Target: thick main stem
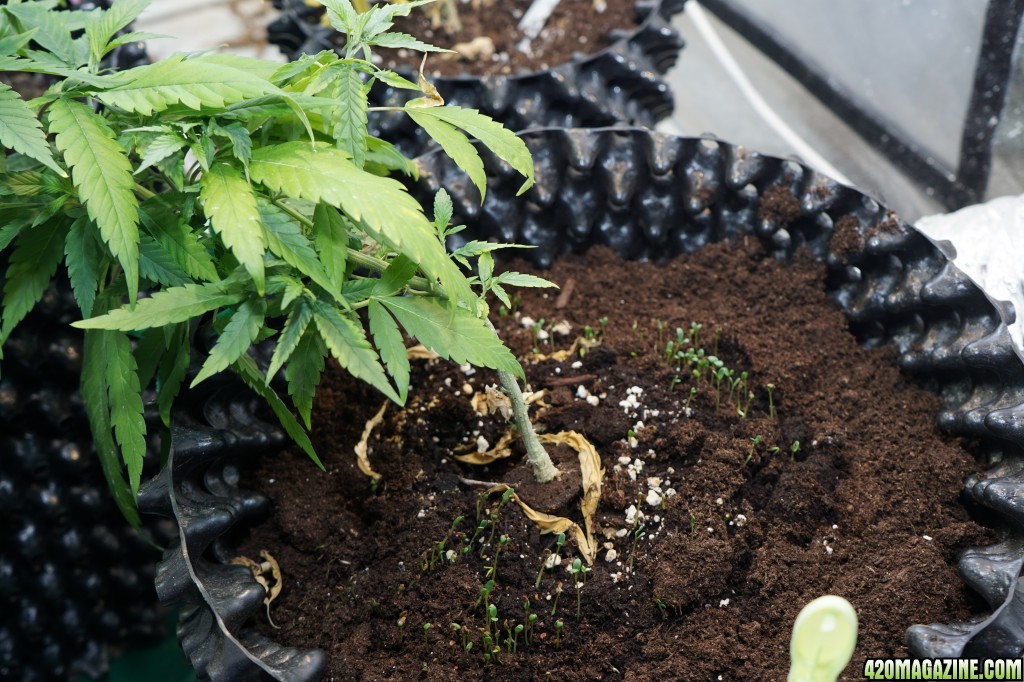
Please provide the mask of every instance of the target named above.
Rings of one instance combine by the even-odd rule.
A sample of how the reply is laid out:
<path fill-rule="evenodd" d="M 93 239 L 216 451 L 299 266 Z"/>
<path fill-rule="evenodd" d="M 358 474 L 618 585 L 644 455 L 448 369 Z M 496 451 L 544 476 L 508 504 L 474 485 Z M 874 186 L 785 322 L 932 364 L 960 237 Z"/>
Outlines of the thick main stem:
<path fill-rule="evenodd" d="M 526 450 L 528 460 L 533 467 L 534 475 L 538 482 L 547 483 L 559 476 L 559 471 L 554 465 L 549 455 L 540 443 L 528 414 L 528 409 L 516 377 L 510 372 L 498 370 L 499 383 L 512 404 L 514 421 L 522 439 Z M 492 323 L 484 318 L 488 326 L 496 333 Z"/>
<path fill-rule="evenodd" d="M 498 370 L 498 377 L 503 390 L 509 398 L 512 404 L 514 420 L 522 438 L 527 453 L 527 457 L 533 468 L 535 476 L 538 482 L 545 483 L 551 481 L 559 475 L 558 469 L 554 465 L 550 457 L 541 444 L 529 418 L 526 404 L 515 376 L 509 372 Z"/>

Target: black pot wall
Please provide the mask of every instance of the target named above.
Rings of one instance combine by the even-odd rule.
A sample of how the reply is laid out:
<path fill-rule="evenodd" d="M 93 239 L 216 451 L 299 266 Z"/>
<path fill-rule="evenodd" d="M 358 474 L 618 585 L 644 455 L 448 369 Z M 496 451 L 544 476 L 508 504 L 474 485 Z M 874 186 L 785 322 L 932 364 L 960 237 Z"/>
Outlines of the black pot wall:
<path fill-rule="evenodd" d="M 24 681 L 99 678 L 107 672 L 113 651 L 151 643 L 164 632 L 159 604 L 152 590 L 157 554 L 125 520 L 112 500 L 97 457 L 79 389 L 83 335 L 68 325 L 81 317 L 68 283 L 64 280 L 49 288 L 38 306 L 5 343 L 0 380 L 0 608 L 0 679 Z M 118 70 L 150 62 L 143 42 L 121 45 L 104 58 L 103 67 Z M 69 10 L 109 8 L 111 0 L 71 0 Z M 7 269 L 7 255 L 0 256 L 0 289 Z M 160 539 L 164 528 L 150 527 L 146 532 Z M 39 76 L 39 92 L 45 89 L 49 77 Z"/>
<path fill-rule="evenodd" d="M 479 76 L 443 77 L 431 79 L 448 104 L 476 109 L 516 131 L 539 127 L 600 127 L 621 124 L 650 127 L 671 114 L 674 107 L 673 95 L 660 76 L 674 65 L 684 42 L 668 21 L 683 8 L 685 0 L 638 0 L 635 7 L 641 24 L 634 30 L 624 31 L 611 46 L 594 55 L 581 55 L 572 61 L 544 71 L 515 76 Z M 319 24 L 320 10 L 301 0 L 283 0 L 274 4 L 282 9 L 282 15 L 268 27 L 269 41 L 279 46 L 289 58 L 335 48 L 334 31 Z M 433 147 L 430 138 L 403 113 L 374 114 L 370 123 L 373 133 L 396 144 L 406 155 L 415 156 Z M 378 84 L 370 94 L 374 106 L 400 106 L 414 95 Z M 403 74 L 415 81 L 415 75 L 410 71 Z"/>
<path fill-rule="evenodd" d="M 158 552 L 146 544 L 121 516 L 111 497 L 97 458 L 79 387 L 82 333 L 68 325 L 80 317 L 68 284 L 51 286 L 38 306 L 4 344 L 3 374 L 0 378 L 0 620 L 0 680 L 53 680 L 103 676 L 108 667 L 112 649 L 149 643 L 162 632 L 159 605 L 152 588 Z M 0 257 L 0 284 L 7 261 Z"/>
<path fill-rule="evenodd" d="M 413 191 L 427 202 L 442 185 L 454 197 L 457 220 L 471 225 L 458 239 L 497 239 L 535 245 L 528 253 L 537 265 L 548 267 L 559 254 L 603 243 L 629 259 L 662 259 L 701 248 L 704 244 L 752 235 L 784 261 L 803 245 L 828 266 L 828 290 L 849 316 L 851 328 L 866 345 L 896 344 L 902 369 L 947 399 L 938 421 L 947 430 L 979 441 L 996 468 L 967 482 L 966 496 L 1003 522 L 1004 543 L 966 552 L 959 566 L 966 582 L 987 600 L 995 615 L 975 623 L 913 627 L 907 637 L 918 656 L 1020 656 L 1024 651 L 1024 617 L 1016 589 L 1024 544 L 1019 525 L 1024 511 L 1012 498 L 1024 480 L 1024 368 L 1013 350 L 1005 323 L 1013 314 L 994 305 L 933 244 L 874 201 L 795 162 L 761 155 L 717 140 L 676 138 L 636 129 L 534 131 L 523 136 L 535 157 L 538 184 L 523 197 L 515 198 L 521 179 L 506 165 L 485 153 L 490 178 L 486 201 L 481 207 L 477 191 L 449 159 L 437 153 L 418 159 L 423 173 Z M 224 566 L 228 554 L 217 542 L 229 529 L 252 520 L 267 504 L 261 494 L 237 490 L 235 462 L 255 451 L 281 447 L 274 430 L 245 416 L 237 393 L 210 397 L 202 426 L 192 423 L 177 435 L 173 466 L 145 491 L 146 506 L 178 517 L 188 552 L 168 551 L 157 578 L 161 597 L 189 603 L 190 613 L 178 631 L 203 680 L 318 679 L 323 652 L 283 652 L 264 640 L 239 655 L 236 647 L 257 637 L 243 622 L 262 613 L 262 592 L 246 572 Z M 785 226 L 757 218 L 762 196 L 781 186 L 800 199 L 802 214 Z M 861 253 L 834 254 L 829 246 L 835 223 L 851 217 L 863 235 L 885 221 L 886 229 L 873 231 Z M 229 627 L 214 627 L 210 607 Z M 265 433 L 268 442 L 235 442 Z M 214 657 L 227 649 L 233 657 L 226 664 Z"/>

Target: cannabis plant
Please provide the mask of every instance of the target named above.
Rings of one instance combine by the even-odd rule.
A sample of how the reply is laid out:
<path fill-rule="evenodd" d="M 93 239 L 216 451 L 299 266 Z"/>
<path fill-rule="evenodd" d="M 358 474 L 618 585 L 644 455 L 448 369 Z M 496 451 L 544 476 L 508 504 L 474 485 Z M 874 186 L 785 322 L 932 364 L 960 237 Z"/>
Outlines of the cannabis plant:
<path fill-rule="evenodd" d="M 548 285 L 538 278 L 491 275 L 470 278 L 446 252 L 444 242 L 453 208 L 445 195 L 438 195 L 432 222 L 392 173 L 416 174 L 415 166 L 387 142 L 367 134 L 367 92 L 375 80 L 424 94 L 402 108 L 458 162 L 484 194 L 484 167 L 468 133 L 525 176 L 523 191 L 533 183 L 532 159 L 522 141 L 477 111 L 447 107 L 425 79 L 415 84 L 371 63 L 372 50 L 379 46 L 436 50 L 408 36 L 389 31 L 394 18 L 427 1 L 375 6 L 359 14 L 347 0 L 325 0 L 331 24 L 347 35 L 345 57 L 327 51 L 286 65 L 225 54 L 183 54 L 118 73 L 106 73 L 99 64 L 106 53 L 124 43 L 150 37 L 140 34 L 116 35 L 144 9 L 148 0 L 117 0 L 108 11 L 57 12 L 58 0 L 10 0 L 0 8 L 0 70 L 48 74 L 54 83 L 43 96 L 26 103 L 7 85 L 0 85 L 0 141 L 9 152 L 0 169 L 3 215 L 0 250 L 12 247 L 7 260 L 0 331 L 1 344 L 33 308 L 61 267 L 66 272 L 83 319 L 73 325 L 85 330 L 81 386 L 97 450 L 118 504 L 131 521 L 139 523 L 134 506 L 146 447 L 142 392 L 152 386 L 163 425 L 169 424 L 175 399 L 188 381 L 193 386 L 221 372 L 232 370 L 265 399 L 289 435 L 319 464 L 308 434 L 313 397 L 329 354 L 355 376 L 401 404 L 409 391 L 409 368 L 402 330 L 450 360 L 498 369 L 513 384 L 523 370 L 486 321 L 486 306 L 474 285 L 497 292 L 502 284 Z M 272 336 L 277 340 L 265 371 L 249 351 Z M 475 242 L 463 249 L 462 257 L 487 255 L 497 246 Z M 270 385 L 282 369 L 290 407 Z M 209 342 L 209 354 L 197 354 L 197 336 Z"/>

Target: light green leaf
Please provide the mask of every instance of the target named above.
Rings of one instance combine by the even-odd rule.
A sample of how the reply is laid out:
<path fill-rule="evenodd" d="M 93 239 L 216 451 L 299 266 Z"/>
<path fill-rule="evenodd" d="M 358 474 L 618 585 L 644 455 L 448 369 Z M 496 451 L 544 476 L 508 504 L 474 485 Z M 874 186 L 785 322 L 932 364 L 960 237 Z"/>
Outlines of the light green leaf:
<path fill-rule="evenodd" d="M 72 178 L 91 218 L 98 225 L 102 238 L 124 271 L 130 301 L 134 302 L 138 289 L 138 203 L 135 197 L 131 165 L 125 153 L 115 140 L 114 135 L 107 122 L 86 105 L 74 100 L 58 99 L 49 108 L 49 130 L 56 135 L 56 144 L 72 171 Z"/>
<path fill-rule="evenodd" d="M 253 344 L 263 325 L 267 305 L 263 299 L 250 299 L 243 302 L 233 314 L 221 333 L 200 371 L 191 384 L 192 388 L 204 380 L 226 369 L 237 361 Z"/>
<path fill-rule="evenodd" d="M 180 135 L 173 133 L 165 133 L 146 137 L 141 139 L 138 149 L 142 156 L 139 166 L 135 172 L 136 175 L 146 169 L 173 155 L 187 146 L 187 140 Z"/>
<path fill-rule="evenodd" d="M 374 77 L 389 86 L 401 89 L 413 90 L 419 92 L 420 88 L 417 84 L 407 79 L 393 71 L 382 69 L 374 72 Z"/>
<path fill-rule="evenodd" d="M 223 284 L 189 284 L 181 287 L 173 287 L 154 293 L 152 297 L 139 300 L 133 309 L 127 307 L 116 309 L 104 315 L 73 323 L 72 326 L 84 329 L 105 329 L 127 331 L 141 330 L 186 321 L 221 307 L 232 305 L 239 302 L 245 297 L 245 293 L 229 291 Z"/>
<path fill-rule="evenodd" d="M 315 245 L 327 275 L 335 286 L 339 288 L 345 280 L 347 263 L 348 243 L 348 226 L 345 220 L 335 208 L 323 203 L 318 203 L 314 211 L 313 219 L 315 232 Z"/>
<path fill-rule="evenodd" d="M 199 140 L 192 139 L 189 144 L 189 148 L 195 157 L 204 173 L 209 173 L 210 164 L 215 154 L 211 139 L 204 134 Z"/>
<path fill-rule="evenodd" d="M 454 210 L 452 199 L 445 189 L 441 188 L 437 192 L 434 199 L 433 210 L 435 226 L 439 235 L 443 237 L 450 223 L 453 216 Z"/>
<path fill-rule="evenodd" d="M 334 95 L 337 106 L 331 115 L 335 122 L 331 134 L 341 148 L 348 153 L 356 166 L 363 167 L 366 158 L 367 144 L 367 87 L 363 82 L 359 71 L 350 64 L 343 64 L 349 68 L 344 68 L 337 77 Z"/>
<path fill-rule="evenodd" d="M 523 370 L 514 356 L 484 321 L 463 308 L 451 309 L 430 298 L 418 297 L 393 297 L 379 299 L 398 320 L 402 326 L 428 348 L 433 350 L 443 357 L 461 364 L 466 363 L 511 372 L 520 378 L 524 378 Z"/>
<path fill-rule="evenodd" d="M 175 198 L 181 199 L 182 195 L 170 193 L 158 195 L 146 201 L 140 209 L 141 221 L 147 232 L 171 255 L 178 267 L 190 277 L 197 280 L 216 281 L 219 277 L 212 258 L 200 242 L 196 234 L 183 223 L 180 214 L 180 205 L 172 206 L 167 203 Z"/>
<path fill-rule="evenodd" d="M 311 428 L 311 416 L 313 400 L 324 369 L 327 350 L 319 335 L 311 329 L 302 335 L 297 348 L 288 361 L 285 373 L 288 385 L 288 392 L 307 429 Z"/>
<path fill-rule="evenodd" d="M 290 310 L 283 329 L 274 350 L 271 362 L 267 372 L 268 382 L 272 379 L 296 349 L 313 316 L 312 307 L 300 296 Z"/>
<path fill-rule="evenodd" d="M 243 63 L 227 59 L 222 55 L 206 55 L 190 58 L 180 55 L 175 55 L 152 64 L 137 67 L 119 73 L 114 77 L 118 85 L 104 92 L 97 93 L 96 97 L 105 104 L 133 113 L 139 113 L 147 116 L 179 103 L 196 110 L 207 108 L 221 109 L 248 99 L 273 94 L 284 96 L 282 91 L 250 68 L 241 68 Z M 245 64 L 257 65 L 261 60 L 245 60 Z"/>
<path fill-rule="evenodd" d="M 210 127 L 210 132 L 215 135 L 227 137 L 231 144 L 233 156 L 242 163 L 243 167 L 247 168 L 250 157 L 251 159 L 252 143 L 251 136 L 247 128 L 241 124 L 236 122 L 221 126 L 214 121 Z"/>
<path fill-rule="evenodd" d="M 511 286 L 531 288 L 559 288 L 556 284 L 548 280 L 532 275 L 515 272 L 504 272 L 494 279 L 495 282 Z"/>
<path fill-rule="evenodd" d="M 96 88 L 103 88 L 110 87 L 116 84 L 113 76 L 100 76 L 89 72 L 86 67 L 77 68 L 70 65 L 51 53 L 35 50 L 25 50 L 24 54 L 30 59 L 21 59 L 14 65 L 18 70 L 33 73 L 41 73 L 65 77 L 69 81 L 65 86 L 75 84 L 79 82 L 88 84 Z"/>
<path fill-rule="evenodd" d="M 214 230 L 220 234 L 225 244 L 245 268 L 255 282 L 258 292 L 262 295 L 264 288 L 264 270 L 263 255 L 266 249 L 266 238 L 253 189 L 238 170 L 225 163 L 217 163 L 202 177 L 200 197 Z"/>
<path fill-rule="evenodd" d="M 452 52 L 452 50 L 443 49 L 418 40 L 412 36 L 404 33 L 396 32 L 384 32 L 378 34 L 367 40 L 367 44 L 373 46 L 391 49 L 399 49 L 403 48 L 423 52 Z"/>
<path fill-rule="evenodd" d="M 298 422 L 278 395 L 268 385 L 253 359 L 249 355 L 244 355 L 233 365 L 245 383 L 253 390 L 264 398 L 289 436 L 299 445 L 321 470 L 325 470 L 306 432 Z"/>
<path fill-rule="evenodd" d="M 89 219 L 83 215 L 72 224 L 65 241 L 65 257 L 70 281 L 75 298 L 84 318 L 91 317 L 99 282 L 99 271 L 102 253 L 95 239 Z"/>
<path fill-rule="evenodd" d="M 17 239 L 7 267 L 3 296 L 2 326 L 0 326 L 0 346 L 10 334 L 42 297 L 64 254 L 64 242 L 68 229 L 67 224 L 60 220 L 53 220 L 22 232 Z"/>
<path fill-rule="evenodd" d="M 377 36 L 392 26 L 394 18 L 408 16 L 412 9 L 434 2 L 436 0 L 411 0 L 401 3 L 373 5 L 361 18 L 363 23 L 362 30 L 362 35 L 366 38 Z"/>
<path fill-rule="evenodd" d="M 136 364 L 129 338 L 122 332 L 106 332 L 106 352 L 102 362 L 105 368 L 111 414 L 111 422 L 128 474 L 128 478 L 133 494 L 137 495 L 141 479 L 142 467 L 146 449 L 146 428 L 143 416 L 143 405 Z"/>
<path fill-rule="evenodd" d="M 534 170 L 533 161 L 529 151 L 522 139 L 489 117 L 475 110 L 448 106 L 415 108 L 406 107 L 405 111 L 418 123 L 431 131 L 423 122 L 432 119 L 445 122 L 462 130 L 482 143 L 496 155 L 527 178 L 517 193 L 521 194 L 534 184 Z M 461 165 L 459 159 L 452 158 Z"/>
<path fill-rule="evenodd" d="M 486 242 L 473 240 L 456 249 L 452 254 L 452 258 L 461 263 L 466 267 L 470 267 L 468 259 L 489 254 L 497 250 L 513 248 L 535 248 L 527 245 L 509 244 Z"/>
<path fill-rule="evenodd" d="M 39 30 L 35 28 L 24 32 L 11 34 L 0 38 L 0 56 L 5 56 L 12 55 L 30 42 L 33 37 Z"/>
<path fill-rule="evenodd" d="M 323 0 L 322 4 L 327 8 L 327 16 L 333 28 L 347 35 L 353 33 L 359 21 L 359 14 L 351 4 L 349 0 Z"/>
<path fill-rule="evenodd" d="M 420 114 L 428 108 L 409 108 L 405 110 L 412 119 L 426 131 L 428 135 L 438 143 L 444 151 L 459 167 L 465 171 L 480 193 L 482 202 L 486 195 L 487 183 L 486 173 L 483 162 L 476 148 L 468 139 L 465 134 L 454 126 L 438 118 Z"/>
<path fill-rule="evenodd" d="M 107 53 L 123 45 L 163 39 L 173 39 L 174 36 L 149 32 L 144 32 L 132 31 L 117 36 L 107 44 Z"/>
<path fill-rule="evenodd" d="M 374 350 L 366 338 L 365 333 L 361 326 L 336 308 L 318 301 L 313 304 L 315 324 L 327 346 L 339 363 L 355 377 L 369 383 L 395 402 L 400 404 L 400 399 L 390 384 Z"/>
<path fill-rule="evenodd" d="M 117 32 L 124 28 L 138 17 L 149 3 L 149 0 L 117 0 L 106 10 L 97 9 L 90 12 L 85 24 L 85 29 L 89 44 L 91 64 L 98 64 L 102 58 L 109 50 L 108 44 Z"/>
<path fill-rule="evenodd" d="M 147 235 L 143 235 L 140 240 L 140 273 L 143 278 L 165 286 L 181 286 L 191 282 L 189 276 L 180 268 L 172 254 L 158 241 Z"/>
<path fill-rule="evenodd" d="M 342 301 L 341 290 L 327 274 L 311 244 L 302 231 L 301 225 L 283 210 L 261 198 L 259 208 L 265 230 L 266 240 L 270 251 L 327 291 L 337 300 Z"/>
<path fill-rule="evenodd" d="M 101 467 L 115 501 L 122 514 L 132 527 L 141 529 L 141 521 L 135 503 L 132 491 L 124 477 L 119 453 L 112 434 L 111 417 L 106 379 L 106 366 L 108 356 L 106 340 L 112 332 L 92 330 L 85 333 L 83 345 L 83 359 L 81 381 L 82 398 L 92 435 L 93 444 L 100 461 Z"/>
<path fill-rule="evenodd" d="M 507 293 L 499 284 L 492 281 L 490 289 L 505 307 L 511 309 L 512 305 L 509 297 Z"/>
<path fill-rule="evenodd" d="M 291 280 L 285 286 L 281 301 L 281 308 L 286 309 L 296 300 L 300 297 L 306 294 L 307 290 L 301 282 Z"/>
<path fill-rule="evenodd" d="M 405 156 L 392 144 L 370 135 L 367 139 L 367 155 L 365 168 L 369 171 L 371 164 L 377 166 L 387 171 L 398 171 L 414 179 L 418 178 L 418 168 L 414 162 Z"/>
<path fill-rule="evenodd" d="M 402 404 L 406 402 L 408 394 L 410 375 L 410 366 L 403 337 L 395 321 L 387 311 L 377 300 L 371 299 L 368 306 L 368 313 L 370 330 L 376 346 L 380 352 L 381 357 L 395 381 Z"/>
<path fill-rule="evenodd" d="M 478 266 L 479 278 L 481 282 L 487 284 L 491 278 L 493 273 L 494 263 L 493 256 L 489 253 L 483 253 L 478 259 Z"/>
<path fill-rule="evenodd" d="M 273 190 L 294 198 L 304 198 L 316 202 L 322 201 L 341 209 L 373 237 L 390 248 L 408 254 L 431 277 L 440 279 L 450 296 L 456 300 L 471 301 L 474 297 L 464 276 L 448 258 L 416 201 L 398 181 L 372 175 L 356 167 L 343 151 L 324 145 L 311 146 L 303 142 L 292 142 L 262 148 L 254 152 L 250 167 L 251 178 Z"/>
<path fill-rule="evenodd" d="M 21 99 L 17 93 L 5 84 L 0 84 L 0 142 L 3 146 L 40 162 L 63 177 L 68 175 L 54 160 L 42 126 L 31 107 Z"/>

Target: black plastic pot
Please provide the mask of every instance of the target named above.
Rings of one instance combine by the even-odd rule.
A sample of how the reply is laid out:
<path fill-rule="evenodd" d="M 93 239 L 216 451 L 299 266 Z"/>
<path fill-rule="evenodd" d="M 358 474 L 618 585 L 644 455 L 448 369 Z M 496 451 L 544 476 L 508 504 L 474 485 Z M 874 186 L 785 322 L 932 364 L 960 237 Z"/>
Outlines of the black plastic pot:
<path fill-rule="evenodd" d="M 104 676 L 114 653 L 127 647 L 152 643 L 163 631 L 161 609 L 152 589 L 158 553 L 126 522 L 112 500 L 92 444 L 92 437 L 79 390 L 83 335 L 68 325 L 81 317 L 68 283 L 64 280 L 50 287 L 37 307 L 5 342 L 0 381 L 0 609 L 0 678 L 8 680 L 57 680 Z M 118 70 L 149 62 L 143 42 L 120 46 L 104 57 L 103 67 Z M 72 0 L 68 9 L 85 10 L 110 7 L 110 0 Z M 7 269 L 7 254 L 0 256 L 0 289 Z M 37 95 L 47 87 L 48 77 L 39 75 Z M 162 528 L 148 528 L 159 539 Z"/>
<path fill-rule="evenodd" d="M 668 21 L 683 8 L 686 0 L 637 0 L 638 28 L 620 33 L 613 44 L 596 54 L 578 56 L 569 62 L 547 70 L 513 76 L 477 76 L 443 77 L 432 79 L 446 103 L 479 110 L 514 131 L 550 126 L 590 128 L 620 124 L 650 127 L 673 113 L 674 97 L 660 76 L 674 65 L 684 42 Z M 318 23 L 322 9 L 310 6 L 305 0 L 281 0 L 275 3 L 283 14 L 268 27 L 269 41 L 279 46 L 289 58 L 336 48 L 333 30 Z M 407 155 L 415 156 L 431 148 L 430 138 L 403 113 L 375 114 L 370 122 L 375 134 L 395 144 Z M 400 106 L 413 95 L 393 88 L 375 87 L 370 96 L 375 106 Z M 416 80 L 411 71 L 404 75 Z"/>
<path fill-rule="evenodd" d="M 669 137 L 642 130 L 540 130 L 523 136 L 535 157 L 538 183 L 525 197 L 515 198 L 520 181 L 512 169 L 488 155 L 485 160 L 490 176 L 486 202 L 480 207 L 477 191 L 449 159 L 437 153 L 420 158 L 421 178 L 412 191 L 427 200 L 442 185 L 454 198 L 457 219 L 472 226 L 459 239 L 497 239 L 535 245 L 528 253 L 537 265 L 548 267 L 559 254 L 603 243 L 629 259 L 665 259 L 719 241 L 754 236 L 783 261 L 803 245 L 828 266 L 827 289 L 847 314 L 852 331 L 868 346 L 896 345 L 901 368 L 941 393 L 947 404 L 937 419 L 946 430 L 978 440 L 998 466 L 984 477 L 969 480 L 966 494 L 1005 521 L 1007 539 L 999 545 L 967 552 L 959 567 L 967 583 L 987 599 L 995 615 L 976 623 L 912 628 L 908 636 L 914 653 L 924 656 L 1019 656 L 1024 650 L 1024 619 L 1015 588 L 1022 561 L 1021 506 L 1012 500 L 1024 480 L 1024 367 L 1013 350 L 1005 323 L 1013 312 L 989 300 L 935 245 L 860 192 L 843 186 L 794 161 L 764 156 L 714 139 Z M 323 661 L 323 653 L 284 651 L 258 638 L 244 620 L 260 614 L 262 591 L 245 571 L 223 565 L 228 553 L 217 539 L 266 510 L 261 494 L 237 490 L 237 463 L 257 451 L 281 447 L 273 428 L 254 423 L 237 393 L 226 392 L 208 401 L 202 427 L 192 423 L 175 433 L 173 466 L 145 490 L 147 507 L 177 516 L 188 552 L 169 551 L 160 569 L 157 586 L 162 598 L 188 603 L 190 612 L 178 632 L 202 679 L 316 679 Z M 761 198 L 782 187 L 800 199 L 801 215 L 784 225 L 758 218 Z M 862 235 L 885 221 L 886 230 L 873 230 L 862 251 L 837 256 L 829 247 L 835 224 L 842 219 L 854 221 Z"/>
<path fill-rule="evenodd" d="M 68 283 L 49 288 L 38 308 L 20 325 L 4 345 L 3 373 L 0 382 L 0 606 L 0 678 L 7 680 L 52 680 L 102 676 L 106 672 L 113 649 L 148 643 L 162 631 L 160 608 L 151 587 L 159 554 L 127 524 L 112 500 L 92 445 L 92 438 L 78 386 L 81 366 L 82 334 L 68 325 L 79 317 Z M 0 283 L 7 262 L 0 257 Z"/>

